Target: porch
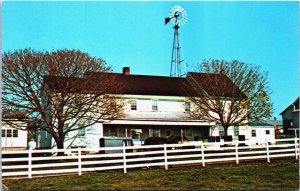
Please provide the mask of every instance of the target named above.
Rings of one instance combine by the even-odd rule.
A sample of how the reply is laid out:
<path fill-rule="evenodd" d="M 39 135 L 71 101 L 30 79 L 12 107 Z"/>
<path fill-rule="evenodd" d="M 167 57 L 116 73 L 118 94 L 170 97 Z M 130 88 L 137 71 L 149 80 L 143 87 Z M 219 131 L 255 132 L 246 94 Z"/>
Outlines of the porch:
<path fill-rule="evenodd" d="M 215 124 L 201 121 L 152 121 L 146 120 L 148 121 L 136 120 L 115 120 L 113 121 L 103 123 L 103 133 L 104 137 L 131 137 L 135 145 L 142 145 L 148 137 L 163 137 L 168 138 L 173 137 L 180 141 L 183 137 L 189 141 L 203 141 L 209 138 L 210 128 Z"/>

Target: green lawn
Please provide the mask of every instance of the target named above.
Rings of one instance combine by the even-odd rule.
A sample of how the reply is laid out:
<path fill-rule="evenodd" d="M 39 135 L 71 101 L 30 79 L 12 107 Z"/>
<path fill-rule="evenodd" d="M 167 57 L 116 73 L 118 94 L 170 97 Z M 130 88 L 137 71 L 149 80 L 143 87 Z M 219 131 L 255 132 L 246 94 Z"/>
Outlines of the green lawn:
<path fill-rule="evenodd" d="M 19 179 L 3 180 L 3 183 L 11 190 L 45 190 L 49 189 L 54 190 L 86 190 L 90 189 L 95 190 L 180 190 L 299 190 L 299 161 L 294 159 L 281 159 L 279 160 L 271 160 L 271 164 L 264 161 L 256 162 L 247 162 L 243 161 L 239 164 L 209 164 L 204 167 L 200 166 L 195 166 L 171 168 L 167 170 L 155 168 L 148 170 L 137 169 L 135 170 L 130 169 L 126 175 L 120 171 L 116 172 L 101 172 L 85 174 L 81 176 L 73 175 L 68 176 L 50 177 L 27 179 Z"/>

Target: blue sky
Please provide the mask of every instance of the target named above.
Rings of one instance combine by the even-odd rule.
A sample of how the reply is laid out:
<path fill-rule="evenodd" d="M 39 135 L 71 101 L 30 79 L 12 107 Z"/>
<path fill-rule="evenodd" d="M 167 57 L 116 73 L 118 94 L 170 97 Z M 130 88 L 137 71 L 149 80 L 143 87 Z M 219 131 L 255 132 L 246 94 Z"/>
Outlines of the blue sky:
<path fill-rule="evenodd" d="M 164 26 L 164 18 L 169 16 L 169 9 L 175 5 L 180 5 L 185 9 L 188 15 L 188 22 L 179 30 L 185 60 L 190 67 L 205 59 L 222 59 L 229 60 L 236 59 L 251 64 L 261 65 L 262 69 L 269 72 L 269 80 L 272 93 L 271 98 L 275 108 L 274 116 L 281 119 L 279 113 L 295 100 L 299 93 L 299 7 L 298 2 L 197 2 L 193 1 L 187 2 L 178 1 L 174 2 L 134 2 L 82 2 L 78 1 L 54 2 L 12 2 L 4 1 L 2 5 L 2 45 L 3 51 L 11 51 L 30 47 L 36 50 L 78 49 L 88 53 L 92 56 L 100 57 L 106 60 L 108 64 L 112 65 L 115 72 L 121 72 L 122 67 L 129 66 L 132 74 L 163 75 L 168 76 L 170 72 L 170 64 L 173 36 L 172 24 Z"/>

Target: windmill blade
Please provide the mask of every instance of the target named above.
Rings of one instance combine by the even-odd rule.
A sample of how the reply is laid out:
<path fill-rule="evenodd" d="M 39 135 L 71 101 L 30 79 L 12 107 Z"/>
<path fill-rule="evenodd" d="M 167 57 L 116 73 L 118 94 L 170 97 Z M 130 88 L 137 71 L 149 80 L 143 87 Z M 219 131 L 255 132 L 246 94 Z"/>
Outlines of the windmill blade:
<path fill-rule="evenodd" d="M 173 7 L 170 10 L 170 16 L 169 18 L 173 21 L 175 25 L 178 24 L 180 26 L 184 25 L 187 21 L 187 14 L 185 10 L 180 6 L 177 5 Z"/>

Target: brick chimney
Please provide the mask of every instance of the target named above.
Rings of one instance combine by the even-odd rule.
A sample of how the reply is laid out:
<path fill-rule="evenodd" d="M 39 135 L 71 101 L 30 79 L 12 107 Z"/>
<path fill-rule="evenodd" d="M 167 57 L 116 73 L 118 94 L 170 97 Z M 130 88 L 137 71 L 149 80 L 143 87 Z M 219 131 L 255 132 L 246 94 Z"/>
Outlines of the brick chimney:
<path fill-rule="evenodd" d="M 220 72 L 221 75 L 226 75 L 225 70 L 222 68 Z"/>
<path fill-rule="evenodd" d="M 130 67 L 123 67 L 123 75 L 130 75 Z"/>

